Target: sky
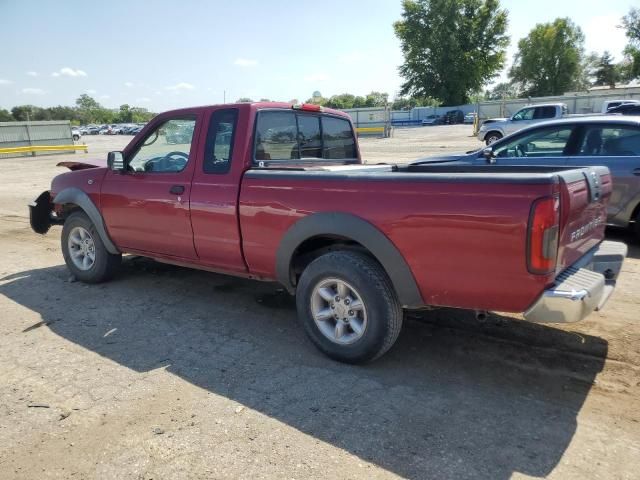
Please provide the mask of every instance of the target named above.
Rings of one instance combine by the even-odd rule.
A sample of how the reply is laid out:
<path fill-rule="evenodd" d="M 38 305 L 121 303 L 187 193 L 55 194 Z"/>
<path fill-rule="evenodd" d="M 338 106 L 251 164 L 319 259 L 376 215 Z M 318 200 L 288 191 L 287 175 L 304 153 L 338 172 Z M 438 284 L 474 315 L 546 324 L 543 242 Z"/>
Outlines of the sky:
<path fill-rule="evenodd" d="M 326 0 L 313 2 L 306 0 L 224 0 L 111 0 L 104 2 L 71 2 L 60 0 L 0 0 L 2 31 L 0 74 L 0 109 L 25 104 L 42 106 L 71 105 L 80 94 L 88 93 L 106 107 L 115 108 L 124 103 L 147 108 L 156 112 L 181 107 L 234 101 L 241 97 L 305 101 L 317 90 L 325 97 L 346 92 L 362 95 L 374 90 L 396 95 L 402 82 L 397 72 L 402 60 L 399 42 L 393 33 L 393 22 L 401 17 L 401 0 Z M 618 60 L 626 43 L 624 32 L 616 27 L 636 0 L 502 0 L 502 4 L 509 12 L 509 33 L 508 67 L 517 48 L 517 42 L 537 24 L 567 15 L 583 29 L 586 38 L 585 51 L 601 53 L 608 49 Z"/>

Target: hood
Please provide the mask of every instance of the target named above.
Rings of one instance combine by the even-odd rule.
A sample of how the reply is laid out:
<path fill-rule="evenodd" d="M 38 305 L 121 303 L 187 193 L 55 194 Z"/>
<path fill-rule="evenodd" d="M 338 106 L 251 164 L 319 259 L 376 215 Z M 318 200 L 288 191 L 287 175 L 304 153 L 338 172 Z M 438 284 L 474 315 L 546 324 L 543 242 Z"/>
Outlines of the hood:
<path fill-rule="evenodd" d="M 105 160 L 87 160 L 85 161 L 66 161 L 60 162 L 56 165 L 62 167 L 66 167 L 72 171 L 81 170 L 95 168 L 104 168 L 108 166 Z"/>
<path fill-rule="evenodd" d="M 483 125 L 486 124 L 500 122 L 504 122 L 510 119 L 508 118 L 491 118 L 484 121 L 483 120 Z"/>
<path fill-rule="evenodd" d="M 476 155 L 477 151 L 471 151 L 471 152 L 446 155 L 438 155 L 425 157 L 417 160 L 410 164 L 421 164 L 440 163 L 444 163 L 460 161 L 468 161 L 469 157 Z"/>

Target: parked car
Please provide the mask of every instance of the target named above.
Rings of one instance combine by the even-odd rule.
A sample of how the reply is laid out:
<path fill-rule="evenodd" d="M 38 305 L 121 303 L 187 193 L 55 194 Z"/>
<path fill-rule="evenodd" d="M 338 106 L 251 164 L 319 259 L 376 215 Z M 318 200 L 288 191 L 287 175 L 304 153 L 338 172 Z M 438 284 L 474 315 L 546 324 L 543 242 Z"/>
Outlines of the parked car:
<path fill-rule="evenodd" d="M 472 124 L 475 122 L 477 115 L 477 113 L 475 112 L 470 112 L 466 114 L 465 114 L 463 123 L 468 124 Z"/>
<path fill-rule="evenodd" d="M 422 125 L 425 126 L 441 125 L 443 122 L 443 118 L 439 115 L 433 114 L 428 116 L 422 120 Z"/>
<path fill-rule="evenodd" d="M 576 116 L 532 126 L 495 142 L 490 147 L 468 154 L 426 158 L 422 162 L 450 162 L 477 165 L 515 165 L 528 166 L 547 165 L 585 167 L 600 165 L 607 166 L 610 170 L 613 182 L 613 194 L 607 208 L 607 224 L 618 227 L 632 228 L 640 241 L 640 117 L 613 115 L 599 115 L 597 116 Z"/>
<path fill-rule="evenodd" d="M 296 298 L 298 317 L 311 341 L 329 357 L 357 364 L 378 358 L 394 344 L 403 323 L 403 309 L 441 306 L 523 313 L 527 320 L 539 322 L 578 321 L 607 302 L 627 250 L 623 243 L 603 242 L 606 207 L 611 194 L 610 171 L 603 166 L 585 168 L 466 165 L 362 165 L 352 122 L 346 113 L 317 106 L 276 103 L 243 103 L 183 109 L 160 114 L 121 151 L 110 152 L 106 161 L 72 161 L 60 163 L 73 171 L 55 177 L 50 187 L 29 206 L 32 230 L 45 234 L 53 223 L 63 225 L 61 246 L 66 265 L 76 278 L 87 283 L 103 282 L 115 274 L 123 253 L 146 256 L 164 262 L 261 280 L 278 281 Z M 176 126 L 202 133 L 183 145 L 168 144 L 163 137 Z M 274 132 L 296 130 L 294 138 Z"/>
<path fill-rule="evenodd" d="M 612 109 L 618 107 L 622 105 L 640 105 L 640 100 L 630 99 L 621 99 L 617 100 L 612 100 L 604 101 L 603 103 L 601 113 L 608 113 Z"/>
<path fill-rule="evenodd" d="M 82 135 L 80 130 L 79 129 L 74 127 L 74 128 L 71 129 L 71 133 L 73 141 L 77 141 L 80 140 L 81 136 Z"/>
<path fill-rule="evenodd" d="M 101 127 L 93 126 L 89 127 L 88 126 L 87 130 L 90 135 L 96 135 L 100 133 Z"/>
<path fill-rule="evenodd" d="M 446 113 L 443 118 L 444 122 L 444 124 L 458 124 L 463 123 L 464 119 L 464 113 L 460 110 L 453 110 L 446 112 Z"/>
<path fill-rule="evenodd" d="M 561 118 L 569 113 L 566 104 L 560 103 L 553 103 L 551 104 L 543 104 L 528 106 L 518 110 L 511 118 L 498 118 L 488 119 L 483 122 L 477 134 L 477 138 L 489 145 L 512 133 L 539 122 Z"/>
<path fill-rule="evenodd" d="M 611 107 L 607 112 L 607 114 L 611 114 L 634 115 L 640 115 L 640 104 L 625 104 L 615 107 Z"/>
<path fill-rule="evenodd" d="M 82 126 L 78 127 L 79 131 L 80 131 L 81 135 L 87 135 L 89 133 L 88 128 L 87 126 Z"/>

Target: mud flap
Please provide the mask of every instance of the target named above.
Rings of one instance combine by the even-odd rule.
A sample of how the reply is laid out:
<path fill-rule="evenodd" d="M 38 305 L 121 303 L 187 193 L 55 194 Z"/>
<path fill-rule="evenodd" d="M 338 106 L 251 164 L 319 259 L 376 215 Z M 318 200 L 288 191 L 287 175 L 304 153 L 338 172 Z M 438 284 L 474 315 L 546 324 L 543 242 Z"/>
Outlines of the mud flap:
<path fill-rule="evenodd" d="M 30 224 L 33 231 L 39 234 L 46 234 L 50 228 L 51 224 L 51 216 L 52 206 L 49 191 L 45 191 L 37 197 L 34 201 L 29 204 Z"/>

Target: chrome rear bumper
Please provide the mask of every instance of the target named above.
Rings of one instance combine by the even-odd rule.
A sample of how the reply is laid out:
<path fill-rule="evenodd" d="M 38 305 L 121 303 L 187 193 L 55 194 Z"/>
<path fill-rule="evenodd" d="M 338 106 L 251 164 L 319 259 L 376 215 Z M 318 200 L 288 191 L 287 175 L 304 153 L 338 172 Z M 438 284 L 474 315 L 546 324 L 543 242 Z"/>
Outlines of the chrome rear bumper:
<path fill-rule="evenodd" d="M 604 241 L 585 255 L 580 260 L 560 274 L 552 287 L 544 291 L 542 295 L 524 314 L 526 320 L 538 323 L 567 323 L 580 321 L 594 311 L 600 310 L 612 294 L 625 257 L 627 253 L 627 245 L 620 242 Z"/>

